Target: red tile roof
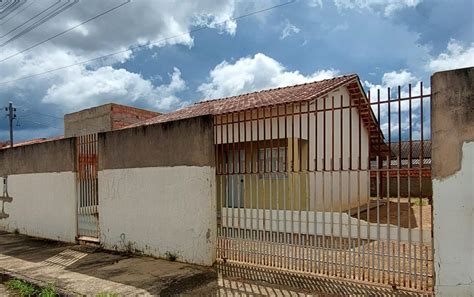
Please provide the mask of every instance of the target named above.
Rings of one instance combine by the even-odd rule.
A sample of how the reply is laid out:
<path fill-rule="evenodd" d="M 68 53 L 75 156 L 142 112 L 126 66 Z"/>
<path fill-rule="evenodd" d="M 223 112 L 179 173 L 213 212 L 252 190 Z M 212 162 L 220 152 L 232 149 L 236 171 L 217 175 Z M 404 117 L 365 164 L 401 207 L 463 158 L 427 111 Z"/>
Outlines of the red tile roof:
<path fill-rule="evenodd" d="M 56 137 L 46 138 L 42 138 L 32 139 L 14 143 L 13 148 L 22 146 L 29 145 L 46 142 L 51 141 L 59 140 L 65 138 L 62 136 L 58 136 Z M 0 150 L 10 148 L 10 147 L 9 143 L 0 143 Z"/>
<path fill-rule="evenodd" d="M 215 115 L 245 110 L 258 107 L 270 106 L 277 104 L 305 101 L 320 97 L 333 90 L 352 81 L 357 81 L 359 77 L 355 74 L 350 74 L 329 79 L 302 84 L 266 90 L 229 97 L 198 102 L 194 104 L 171 113 L 165 114 L 131 125 L 130 127 L 160 123 L 210 114 Z"/>

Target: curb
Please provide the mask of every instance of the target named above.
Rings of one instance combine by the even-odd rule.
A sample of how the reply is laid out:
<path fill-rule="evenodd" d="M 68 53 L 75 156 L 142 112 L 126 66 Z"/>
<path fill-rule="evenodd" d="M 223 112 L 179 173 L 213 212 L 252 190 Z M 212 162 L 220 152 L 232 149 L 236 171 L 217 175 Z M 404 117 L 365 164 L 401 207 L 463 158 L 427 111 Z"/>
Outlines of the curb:
<path fill-rule="evenodd" d="M 31 278 L 31 277 L 24 275 L 8 270 L 1 268 L 0 269 L 0 275 L 3 275 L 9 278 L 13 278 L 21 280 L 29 283 L 41 288 L 43 288 L 47 286 L 51 283 Z M 70 290 L 59 287 L 53 284 L 55 289 L 60 295 L 67 296 L 86 296 L 83 294 Z"/>

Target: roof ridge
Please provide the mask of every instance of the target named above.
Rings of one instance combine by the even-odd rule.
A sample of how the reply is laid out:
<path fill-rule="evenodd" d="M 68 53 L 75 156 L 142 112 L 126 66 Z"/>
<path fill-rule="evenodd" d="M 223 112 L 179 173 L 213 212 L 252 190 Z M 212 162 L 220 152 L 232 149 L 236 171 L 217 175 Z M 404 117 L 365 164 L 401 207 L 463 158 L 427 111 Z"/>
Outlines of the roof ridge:
<path fill-rule="evenodd" d="M 221 101 L 244 96 L 266 92 L 274 91 L 277 90 L 293 88 L 294 87 L 323 82 L 336 79 L 357 76 L 357 74 L 355 73 L 349 73 L 351 74 L 346 74 L 338 76 L 331 78 L 314 81 L 302 83 L 286 86 L 260 90 L 236 95 L 223 97 L 219 98 L 210 99 L 206 99 L 195 102 L 191 105 L 199 105 L 204 103 L 211 102 Z"/>

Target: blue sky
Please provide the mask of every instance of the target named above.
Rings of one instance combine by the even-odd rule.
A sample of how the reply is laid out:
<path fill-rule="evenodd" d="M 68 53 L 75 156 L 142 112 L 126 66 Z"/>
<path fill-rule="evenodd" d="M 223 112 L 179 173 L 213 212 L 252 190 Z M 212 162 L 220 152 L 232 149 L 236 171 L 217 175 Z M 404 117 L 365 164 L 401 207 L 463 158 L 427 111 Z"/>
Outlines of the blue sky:
<path fill-rule="evenodd" d="M 289 85 L 349 73 L 357 73 L 367 89 L 416 83 L 422 79 L 429 88 L 429 77 L 433 72 L 447 69 L 474 66 L 474 9 L 472 0 L 443 1 L 439 0 L 317 0 L 299 1 L 236 21 L 225 21 L 233 18 L 285 2 L 268 0 L 256 3 L 249 1 L 159 1 L 135 0 L 104 16 L 33 49 L 0 63 L 0 105 L 5 106 L 11 99 L 18 108 L 18 119 L 15 134 L 17 140 L 58 135 L 62 134 L 62 117 L 64 113 L 112 101 L 164 112 L 168 112 L 202 99 L 234 95 L 260 89 Z M 24 35 L 0 48 L 0 60 L 116 5 L 116 1 L 100 1 L 82 0 L 78 4 Z M 145 46 L 137 50 L 131 50 L 104 60 L 78 65 L 48 74 L 4 84 L 1 83 L 128 48 L 138 44 Z M 7 22 L 0 20 L 0 36 L 26 21 L 43 8 L 33 3 Z M 0 125 L 0 141 L 8 138 L 7 120 L 3 116 Z M 152 42 L 175 35 L 179 36 L 156 44 Z M 201 26 L 207 28 L 191 34 L 186 32 Z"/>

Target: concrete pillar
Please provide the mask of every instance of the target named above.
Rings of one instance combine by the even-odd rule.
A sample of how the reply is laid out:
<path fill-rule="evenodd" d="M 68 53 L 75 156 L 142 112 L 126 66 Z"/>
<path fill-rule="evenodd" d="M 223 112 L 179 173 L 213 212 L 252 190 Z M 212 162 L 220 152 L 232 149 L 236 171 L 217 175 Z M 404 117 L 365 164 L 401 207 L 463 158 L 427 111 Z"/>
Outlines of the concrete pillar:
<path fill-rule="evenodd" d="M 432 96 L 432 161 L 434 212 L 434 227 L 435 271 L 435 288 L 437 296 L 474 296 L 474 177 L 473 173 L 474 161 L 474 67 L 434 73 L 431 78 Z"/>

